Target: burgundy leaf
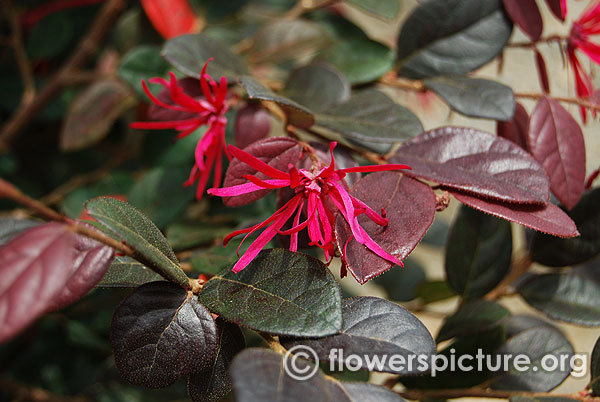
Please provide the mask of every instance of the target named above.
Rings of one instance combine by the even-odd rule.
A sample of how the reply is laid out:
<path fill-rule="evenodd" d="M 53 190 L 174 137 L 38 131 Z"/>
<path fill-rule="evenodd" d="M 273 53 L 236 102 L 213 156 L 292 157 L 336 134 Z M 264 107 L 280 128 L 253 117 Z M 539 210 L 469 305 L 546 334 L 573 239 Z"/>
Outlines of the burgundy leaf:
<path fill-rule="evenodd" d="M 197 117 L 195 114 L 189 112 L 172 110 L 163 108 L 153 103 L 149 106 L 148 113 L 148 118 L 151 120 L 165 121 L 184 120 Z M 204 98 L 199 79 L 187 77 L 182 79 L 178 80 L 178 85 L 183 89 L 184 93 L 195 99 L 199 99 Z M 157 99 L 168 105 L 174 105 L 169 89 L 164 88 L 156 95 Z"/>
<path fill-rule="evenodd" d="M 564 21 L 566 16 L 566 12 L 564 14 L 561 6 L 561 2 L 566 0 L 546 0 L 546 2 L 548 6 L 551 11 L 556 17 L 562 21 Z"/>
<path fill-rule="evenodd" d="M 75 248 L 76 252 L 70 276 L 65 286 L 52 302 L 47 311 L 55 311 L 67 306 L 81 298 L 91 290 L 102 278 L 111 264 L 114 256 L 114 250 L 110 247 L 84 236 L 77 236 L 75 244 Z"/>
<path fill-rule="evenodd" d="M 543 28 L 543 23 L 541 15 L 535 0 L 503 0 L 504 7 L 512 21 L 534 42 L 540 38 Z"/>
<path fill-rule="evenodd" d="M 548 179 L 544 171 L 530 154 L 510 141 L 475 129 L 448 126 L 425 132 L 404 144 L 390 160 L 390 162 L 408 164 L 413 169 L 404 173 L 436 182 L 445 186 L 481 196 L 507 201 L 507 202 L 545 204 L 549 198 L 549 186 Z"/>
<path fill-rule="evenodd" d="M 388 225 L 384 227 L 378 225 L 364 215 L 359 216 L 359 223 L 373 239 L 377 243 L 386 251 L 401 260 L 407 257 L 420 241 L 433 221 L 436 205 L 435 194 L 431 188 L 425 184 L 396 172 L 381 172 L 367 175 L 356 183 L 350 193 L 364 202 L 378 213 L 384 208 L 389 220 Z M 343 217 L 338 213 L 335 229 L 337 245 L 343 254 L 347 267 L 358 282 L 362 284 L 390 269 L 394 265 L 380 257 L 353 239 L 351 229 Z"/>
<path fill-rule="evenodd" d="M 531 115 L 528 136 L 528 148 L 537 161 L 543 166 L 550 179 L 551 190 L 560 202 L 568 209 L 573 208 L 580 199 L 584 189 L 585 179 L 585 145 L 582 131 L 578 124 L 568 111 L 561 106 L 559 102 L 549 98 L 541 98 Z"/>
<path fill-rule="evenodd" d="M 573 237 L 579 235 L 576 225 L 568 215 L 560 208 L 550 203 L 541 206 L 537 205 L 533 205 L 511 204 L 493 200 L 486 200 L 459 192 L 451 191 L 450 193 L 460 202 L 481 211 L 509 221 L 515 222 L 532 229 L 549 234 L 561 237 Z"/>
<path fill-rule="evenodd" d="M 70 275 L 74 259 L 73 249 L 76 242 L 76 235 L 64 225 L 56 223 L 49 223 L 29 229 L 5 244 L 0 250 L 0 311 L 0 342 L 5 341 L 21 331 L 36 319 L 47 311 L 49 306 L 62 291 Z"/>
<path fill-rule="evenodd" d="M 548 74 L 545 61 L 542 55 L 536 47 L 534 51 L 535 60 L 538 73 L 538 76 L 540 80 L 540 84 L 545 94 L 550 92 L 550 91 Z"/>
<path fill-rule="evenodd" d="M 243 150 L 277 169 L 288 172 L 288 164 L 296 165 L 302 154 L 302 148 L 297 141 L 286 137 L 270 137 L 256 142 Z M 228 167 L 222 187 L 228 187 L 249 182 L 244 176 L 249 175 L 254 175 L 260 179 L 266 179 L 265 175 L 255 170 L 247 164 L 236 159 L 233 159 Z M 271 190 L 261 190 L 247 194 L 223 198 L 224 204 L 229 207 L 236 207 L 249 204 L 265 196 Z"/>
<path fill-rule="evenodd" d="M 251 103 L 241 109 L 237 114 L 235 124 L 235 142 L 236 146 L 243 149 L 255 142 L 268 136 L 271 126 L 270 115 L 266 110 L 258 105 Z"/>
<path fill-rule="evenodd" d="M 515 110 L 513 117 L 510 121 L 502 122 L 504 121 L 498 121 L 497 126 L 497 135 L 513 142 L 527 151 L 527 135 L 529 127 L 529 116 L 522 104 L 516 103 Z"/>

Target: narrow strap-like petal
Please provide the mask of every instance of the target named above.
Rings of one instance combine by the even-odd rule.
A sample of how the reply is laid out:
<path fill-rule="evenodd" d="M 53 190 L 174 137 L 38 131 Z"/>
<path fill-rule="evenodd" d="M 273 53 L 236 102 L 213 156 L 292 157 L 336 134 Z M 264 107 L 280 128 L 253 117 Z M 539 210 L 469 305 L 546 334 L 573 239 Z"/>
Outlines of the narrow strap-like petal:
<path fill-rule="evenodd" d="M 270 177 L 277 179 L 285 179 L 290 180 L 290 175 L 277 169 L 276 169 L 252 155 L 232 145 L 229 145 L 228 149 L 231 155 L 258 171 Z"/>

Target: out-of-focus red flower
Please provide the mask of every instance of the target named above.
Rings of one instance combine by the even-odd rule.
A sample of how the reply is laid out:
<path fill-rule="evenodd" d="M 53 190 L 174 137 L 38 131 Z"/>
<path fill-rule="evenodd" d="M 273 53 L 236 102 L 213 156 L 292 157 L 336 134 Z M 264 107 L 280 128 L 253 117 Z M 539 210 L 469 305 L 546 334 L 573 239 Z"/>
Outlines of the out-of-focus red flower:
<path fill-rule="evenodd" d="M 596 1 L 590 4 L 578 19 L 573 22 L 567 43 L 567 51 L 568 59 L 574 71 L 576 95 L 581 98 L 588 98 L 593 95 L 594 89 L 590 77 L 583 67 L 577 55 L 578 50 L 584 53 L 594 62 L 600 64 L 600 45 L 591 41 L 592 37 L 600 33 L 600 2 Z M 583 121 L 586 122 L 586 110 L 582 106 L 581 111 Z"/>
<path fill-rule="evenodd" d="M 181 35 L 196 32 L 199 27 L 198 20 L 187 0 L 140 0 L 144 11 L 154 27 L 166 40 Z"/>
<path fill-rule="evenodd" d="M 222 174 L 222 151 L 226 152 L 225 143 L 225 127 L 227 122 L 225 115 L 228 108 L 226 101 L 227 91 L 227 82 L 225 77 L 221 77 L 218 85 L 206 72 L 207 64 L 213 59 L 209 59 L 205 64 L 201 73 L 200 81 L 203 97 L 196 99 L 185 93 L 172 72 L 169 73 L 170 81 L 160 77 L 151 78 L 148 82 L 164 86 L 169 92 L 172 104 L 167 104 L 153 95 L 143 79 L 142 83 L 145 93 L 155 105 L 171 111 L 189 113 L 189 117 L 178 120 L 139 122 L 132 123 L 131 127 L 137 129 L 174 129 L 179 132 L 177 139 L 182 138 L 190 134 L 203 125 L 208 125 L 208 129 L 198 143 L 195 150 L 195 163 L 191 171 L 189 179 L 184 183 L 187 187 L 198 181 L 196 199 L 201 199 L 207 184 L 211 170 L 214 165 L 214 172 L 213 187 L 219 187 Z"/>
<path fill-rule="evenodd" d="M 246 238 L 257 230 L 264 229 L 234 266 L 231 270 L 238 272 L 245 268 L 257 255 L 276 234 L 290 235 L 290 251 L 297 251 L 298 243 L 298 232 L 306 228 L 312 244 L 323 249 L 327 260 L 334 256 L 334 238 L 333 229 L 338 211 L 349 224 L 354 238 L 377 255 L 395 264 L 402 265 L 401 261 L 384 250 L 371 238 L 358 222 L 358 216 L 365 214 L 376 223 L 385 227 L 388 221 L 383 210 L 381 216 L 363 202 L 349 194 L 342 182 L 346 174 L 354 172 L 369 172 L 411 169 L 406 165 L 393 164 L 370 166 L 359 166 L 336 170 L 333 152 L 336 143 L 332 142 L 330 146 L 331 162 L 329 166 L 312 169 L 299 169 L 290 164 L 288 173 L 276 169 L 250 154 L 230 145 L 229 150 L 233 156 L 271 179 L 263 180 L 251 175 L 244 176 L 249 182 L 225 188 L 210 188 L 208 194 L 225 197 L 241 195 L 260 190 L 290 187 L 296 193 L 289 201 L 265 221 L 249 228 L 234 231 L 225 238 L 225 244 L 232 238 L 241 234 L 246 234 Z M 287 221 L 293 217 L 292 229 L 281 231 Z M 301 223 L 300 218 L 305 208 L 307 219 Z"/>

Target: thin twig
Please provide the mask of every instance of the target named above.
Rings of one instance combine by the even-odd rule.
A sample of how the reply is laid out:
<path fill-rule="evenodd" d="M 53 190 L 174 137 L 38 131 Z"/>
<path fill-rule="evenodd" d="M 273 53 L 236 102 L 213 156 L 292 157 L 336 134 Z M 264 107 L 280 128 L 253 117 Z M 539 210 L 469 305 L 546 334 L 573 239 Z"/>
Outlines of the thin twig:
<path fill-rule="evenodd" d="M 271 349 L 280 354 L 285 355 L 288 351 L 280 344 L 278 340 L 277 340 L 271 335 L 267 333 L 262 332 L 258 332 L 258 333 L 264 341 L 268 344 Z"/>
<path fill-rule="evenodd" d="M 560 42 L 568 39 L 569 38 L 558 35 L 552 35 L 547 37 L 541 38 L 534 42 L 529 41 L 523 42 L 519 42 L 509 43 L 505 46 L 508 48 L 534 48 L 538 45 L 543 43 L 550 44 L 553 42 Z"/>
<path fill-rule="evenodd" d="M 538 93 L 520 93 L 514 92 L 515 97 L 537 100 L 541 99 L 544 97 L 550 97 L 550 98 L 560 102 L 581 106 L 587 109 L 595 111 L 600 111 L 600 105 L 590 102 L 576 98 L 550 96 L 546 94 Z"/>
<path fill-rule="evenodd" d="M 69 58 L 35 97 L 32 101 L 25 105 L 22 105 L 0 131 L 0 153 L 7 150 L 13 138 L 34 120 L 35 116 L 45 108 L 62 90 L 68 83 L 73 75 L 97 50 L 105 36 L 113 26 L 114 21 L 125 7 L 127 0 L 109 0 L 103 7 L 96 18 L 87 34 L 83 38 L 76 49 Z"/>

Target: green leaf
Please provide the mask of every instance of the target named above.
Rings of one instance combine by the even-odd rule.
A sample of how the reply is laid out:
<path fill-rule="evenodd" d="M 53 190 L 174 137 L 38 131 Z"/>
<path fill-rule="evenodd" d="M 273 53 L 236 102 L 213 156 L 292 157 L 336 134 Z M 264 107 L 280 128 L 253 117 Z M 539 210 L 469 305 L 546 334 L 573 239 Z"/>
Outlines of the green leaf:
<path fill-rule="evenodd" d="M 436 342 L 440 342 L 455 337 L 484 331 L 497 327 L 502 321 L 510 315 L 509 311 L 501 305 L 491 301 L 483 300 L 477 300 L 465 304 L 458 309 L 453 315 L 447 317 L 436 338 Z"/>
<path fill-rule="evenodd" d="M 247 93 L 249 98 L 273 102 L 282 108 L 287 117 L 289 123 L 302 128 L 307 128 L 313 125 L 315 120 L 313 114 L 310 110 L 294 101 L 283 96 L 276 94 L 250 76 L 244 76 L 240 78 L 240 83 Z"/>
<path fill-rule="evenodd" d="M 482 118 L 506 121 L 510 120 L 514 114 L 515 106 L 515 101 L 513 92 L 511 88 L 496 82 L 484 79 L 456 76 L 448 76 L 427 79 L 423 82 L 426 87 L 432 90 L 445 100 L 452 109 L 468 117 Z"/>
<path fill-rule="evenodd" d="M 204 65 L 211 56 L 214 60 L 210 62 L 207 69 L 207 73 L 216 79 L 223 75 L 229 80 L 235 80 L 240 76 L 249 73 L 244 61 L 230 51 L 228 47 L 220 41 L 216 39 L 203 34 L 189 34 L 187 35 L 181 35 L 167 41 L 164 46 L 161 53 L 169 63 L 185 74 L 192 77 L 199 78 Z"/>
<path fill-rule="evenodd" d="M 85 205 L 88 214 L 98 221 L 107 233 L 111 234 L 123 241 L 135 250 L 135 258 L 167 279 L 185 288 L 189 287 L 189 279 L 180 267 L 179 263 L 172 249 L 158 228 L 144 215 L 134 207 L 124 202 L 109 197 L 99 197 L 88 201 Z"/>
<path fill-rule="evenodd" d="M 159 228 L 163 228 L 176 219 L 182 214 L 186 207 L 195 197 L 195 191 L 194 187 L 184 187 L 183 184 L 187 179 L 189 175 L 189 167 L 158 167 L 149 171 L 131 190 L 128 195 L 128 201 L 133 205 L 141 210 Z"/>
<path fill-rule="evenodd" d="M 141 84 L 142 80 L 147 80 L 154 77 L 162 77 L 166 75 L 169 70 L 169 65 L 160 55 L 160 48 L 156 46 L 146 45 L 140 45 L 127 52 L 121 61 L 117 73 L 121 79 L 131 86 L 142 99 L 147 99 L 146 95 Z"/>
<path fill-rule="evenodd" d="M 115 288 L 123 287 L 132 288 L 142 285 L 149 282 L 159 281 L 165 278 L 151 270 L 139 262 L 129 257 L 117 256 L 112 262 L 107 271 L 101 280 L 96 286 L 98 287 Z"/>
<path fill-rule="evenodd" d="M 216 227 L 212 225 L 200 222 L 182 222 L 169 225 L 166 230 L 166 236 L 173 249 L 178 250 L 183 250 L 202 245 L 209 245 L 215 242 L 214 240 L 224 237 L 233 230 L 229 227 Z"/>
<path fill-rule="evenodd" d="M 559 267 L 578 264 L 589 260 L 600 253 L 600 188 L 596 188 L 586 192 L 575 207 L 567 213 L 575 223 L 581 236 L 564 239 L 538 232 L 535 232 L 531 241 L 530 251 L 533 261 L 538 262 L 544 265 L 555 267 Z"/>
<path fill-rule="evenodd" d="M 585 326 L 595 327 L 600 326 L 600 285 L 579 275 L 570 273 L 554 274 L 532 275 L 518 286 L 518 291 L 527 303 L 554 319 Z"/>
<path fill-rule="evenodd" d="M 84 89 L 71 103 L 60 132 L 60 147 L 62 151 L 74 151 L 89 147 L 99 142 L 108 135 L 114 123 L 120 116 L 124 112 L 135 104 L 133 93 L 119 81 L 114 79 L 105 79 L 94 82 Z"/>
<path fill-rule="evenodd" d="M 403 261 L 404 267 L 393 268 L 378 276 L 372 279 L 372 281 L 384 288 L 386 291 L 390 300 L 399 301 L 409 301 L 417 298 L 417 290 L 420 285 L 424 283 L 426 279 L 425 272 L 422 266 L 413 259 L 409 257 Z"/>
<path fill-rule="evenodd" d="M 443 280 L 429 280 L 418 285 L 416 292 L 417 297 L 421 299 L 424 304 L 434 303 L 435 302 L 447 299 L 456 295 L 448 285 L 447 281 Z"/>
<path fill-rule="evenodd" d="M 339 287 L 328 268 L 320 261 L 305 254 L 292 252 L 282 249 L 271 249 L 262 251 L 250 264 L 237 274 L 227 270 L 208 281 L 199 296 L 199 301 L 211 310 L 228 320 L 255 330 L 284 335 L 299 336 L 324 336 L 336 333 L 342 326 L 341 298 Z"/>
<path fill-rule="evenodd" d="M 423 128 L 419 120 L 411 111 L 396 103 L 386 95 L 376 90 L 363 90 L 354 94 L 347 102 L 331 108 L 316 116 L 317 125 L 340 134 L 345 138 L 357 141 L 366 145 L 371 143 L 380 144 L 391 144 L 411 138 L 422 132 Z"/>
<path fill-rule="evenodd" d="M 508 355 L 514 356 L 521 355 L 528 355 L 529 363 L 520 362 L 518 368 L 515 359 L 509 360 L 510 364 L 508 371 L 498 373 L 491 382 L 491 389 L 520 390 L 536 392 L 548 392 L 560 384 L 571 372 L 571 368 L 568 364 L 551 369 L 549 366 L 554 359 L 559 363 L 562 356 L 572 356 L 574 352 L 573 348 L 567 339 L 557 329 L 545 327 L 537 327 L 522 332 L 508 339 L 498 350 L 498 355 L 502 357 Z M 553 359 L 548 357 L 553 355 Z"/>
<path fill-rule="evenodd" d="M 591 386 L 591 388 L 595 395 L 600 395 L 600 339 L 599 337 L 595 344 L 591 355 L 590 362 Z"/>
<path fill-rule="evenodd" d="M 512 251 L 512 239 L 510 223 L 467 207 L 462 206 L 448 236 L 445 259 L 445 269 L 448 282 L 451 288 L 466 299 L 478 298 L 483 296 L 497 285 L 509 271 Z"/>
<path fill-rule="evenodd" d="M 368 13 L 376 17 L 390 20 L 396 18 L 400 10 L 399 0 L 345 0 L 345 2 L 355 6 L 363 11 Z"/>
<path fill-rule="evenodd" d="M 397 44 L 400 75 L 413 79 L 419 79 L 442 75 L 465 74 L 479 68 L 493 59 L 502 51 L 512 32 L 512 26 L 503 9 L 501 0 L 431 0 L 426 2 L 422 2 L 408 18 L 402 27 Z"/>
<path fill-rule="evenodd" d="M 344 76 L 335 68 L 324 63 L 316 63 L 301 67 L 291 72 L 286 82 L 284 91 L 283 92 L 286 96 L 316 112 L 320 112 L 338 104 L 345 102 L 350 98 L 350 85 Z"/>

